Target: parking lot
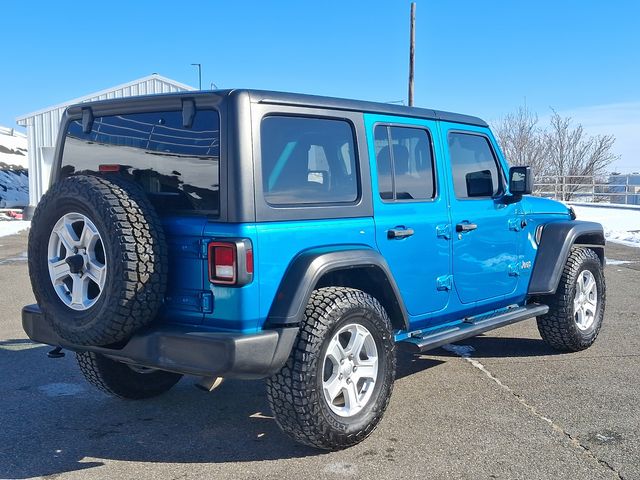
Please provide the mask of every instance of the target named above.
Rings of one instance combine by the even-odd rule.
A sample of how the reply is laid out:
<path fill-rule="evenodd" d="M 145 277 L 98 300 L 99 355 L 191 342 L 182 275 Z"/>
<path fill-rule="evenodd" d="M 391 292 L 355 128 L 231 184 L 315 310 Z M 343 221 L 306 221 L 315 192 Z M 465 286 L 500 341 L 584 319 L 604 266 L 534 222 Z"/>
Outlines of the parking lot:
<path fill-rule="evenodd" d="M 47 359 L 47 347 L 29 342 L 21 328 L 20 307 L 33 301 L 26 263 L 26 233 L 0 239 L 0 478 L 259 478 L 548 478 L 631 479 L 640 477 L 640 249 L 610 245 L 606 257 L 627 263 L 612 262 L 606 269 L 608 292 L 606 320 L 597 343 L 589 350 L 574 354 L 557 354 L 542 343 L 533 320 L 494 331 L 451 348 L 420 356 L 401 355 L 393 397 L 383 421 L 371 437 L 356 447 L 340 452 L 326 453 L 300 446 L 281 433 L 270 415 L 262 381 L 229 380 L 211 394 L 194 388 L 195 379 L 185 378 L 165 396 L 142 402 L 122 401 L 105 396 L 84 382 L 70 352 L 62 359 Z"/>

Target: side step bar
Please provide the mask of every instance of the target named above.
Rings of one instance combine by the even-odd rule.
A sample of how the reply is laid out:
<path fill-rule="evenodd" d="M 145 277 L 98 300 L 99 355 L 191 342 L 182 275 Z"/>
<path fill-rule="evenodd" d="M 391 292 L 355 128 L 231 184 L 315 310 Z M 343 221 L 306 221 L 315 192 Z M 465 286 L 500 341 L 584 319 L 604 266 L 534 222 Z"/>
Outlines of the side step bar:
<path fill-rule="evenodd" d="M 398 346 L 406 350 L 416 353 L 423 352 L 440 347 L 443 345 L 456 342 L 501 327 L 538 316 L 546 314 L 550 308 L 546 305 L 538 304 L 530 304 L 523 307 L 518 307 L 492 316 L 474 321 L 471 319 L 453 327 L 440 330 L 421 336 L 416 336 L 410 337 L 398 343 Z"/>

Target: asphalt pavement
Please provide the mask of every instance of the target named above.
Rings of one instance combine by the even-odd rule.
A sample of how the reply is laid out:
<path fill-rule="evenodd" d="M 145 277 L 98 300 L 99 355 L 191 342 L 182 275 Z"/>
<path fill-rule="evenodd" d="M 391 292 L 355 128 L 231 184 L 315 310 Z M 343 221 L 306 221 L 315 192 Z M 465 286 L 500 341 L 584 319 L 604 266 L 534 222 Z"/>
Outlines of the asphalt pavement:
<path fill-rule="evenodd" d="M 243 478 L 326 478 L 603 479 L 640 479 L 640 249 L 610 245 L 606 257 L 618 261 L 606 267 L 608 293 L 605 323 L 596 344 L 584 352 L 558 355 L 540 340 L 534 319 L 513 325 L 426 355 L 401 355 L 393 396 L 383 421 L 371 436 L 358 446 L 331 454 L 298 445 L 278 430 L 267 405 L 264 382 L 229 380 L 211 394 L 196 389 L 194 378 L 184 378 L 172 391 L 156 399 L 134 402 L 107 397 L 84 381 L 70 352 L 62 359 L 47 359 L 48 347 L 29 342 L 20 326 L 20 307 L 33 301 L 26 263 L 26 233 L 0 239 L 0 478 L 126 479 Z"/>

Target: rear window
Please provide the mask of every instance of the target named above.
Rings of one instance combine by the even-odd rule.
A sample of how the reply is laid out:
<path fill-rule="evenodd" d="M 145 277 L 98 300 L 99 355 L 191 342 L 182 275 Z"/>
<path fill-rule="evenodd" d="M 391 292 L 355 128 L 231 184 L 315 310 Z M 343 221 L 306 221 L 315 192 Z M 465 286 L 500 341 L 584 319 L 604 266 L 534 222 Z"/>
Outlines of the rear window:
<path fill-rule="evenodd" d="M 263 119 L 261 126 L 261 148 L 263 187 L 265 199 L 271 205 L 287 205 L 341 203 L 354 202 L 358 197 L 358 188 L 353 130 L 350 123 L 340 120 L 303 117 L 270 116 Z"/>
<path fill-rule="evenodd" d="M 182 111 L 139 113 L 122 115 L 95 117 L 91 132 L 84 134 L 81 120 L 71 121 L 66 133 L 62 162 L 62 174 L 97 173 L 102 165 L 120 165 L 120 173 L 141 185 L 159 211 L 200 211 L 211 214 L 218 214 L 220 209 L 219 176 L 220 135 L 218 112 L 211 110 L 198 110 L 195 115 L 191 128 L 183 128 Z"/>

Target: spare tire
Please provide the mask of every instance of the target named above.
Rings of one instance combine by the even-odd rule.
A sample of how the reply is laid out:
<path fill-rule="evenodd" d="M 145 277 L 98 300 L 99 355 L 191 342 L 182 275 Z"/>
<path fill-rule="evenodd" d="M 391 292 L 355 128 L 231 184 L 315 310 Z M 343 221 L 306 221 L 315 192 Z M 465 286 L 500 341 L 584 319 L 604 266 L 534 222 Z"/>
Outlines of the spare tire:
<path fill-rule="evenodd" d="M 46 320 L 62 339 L 81 345 L 109 345 L 128 339 L 134 332 L 147 325 L 154 319 L 163 301 L 167 279 L 167 247 L 160 219 L 141 188 L 116 175 L 105 177 L 80 175 L 68 177 L 54 184 L 43 197 L 34 213 L 29 236 L 28 263 L 33 291 Z"/>

